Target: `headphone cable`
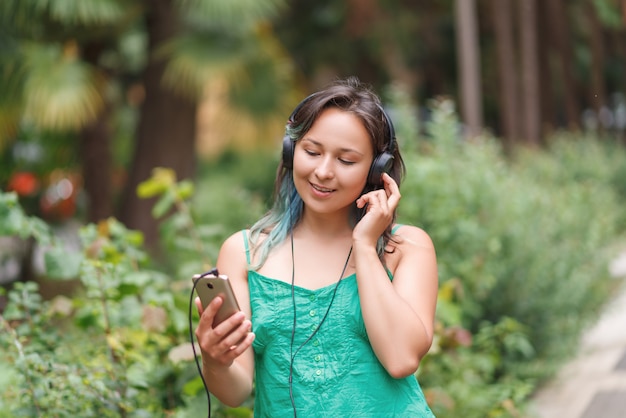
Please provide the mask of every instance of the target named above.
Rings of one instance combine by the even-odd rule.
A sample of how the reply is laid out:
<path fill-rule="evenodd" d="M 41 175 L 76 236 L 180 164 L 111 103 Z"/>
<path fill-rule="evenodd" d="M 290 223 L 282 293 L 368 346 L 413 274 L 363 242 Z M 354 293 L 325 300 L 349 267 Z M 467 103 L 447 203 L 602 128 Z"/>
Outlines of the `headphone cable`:
<path fill-rule="evenodd" d="M 201 366 L 198 359 L 198 355 L 196 351 L 195 344 L 195 340 L 193 332 L 192 313 L 192 308 L 194 297 L 194 293 L 196 288 L 197 280 L 194 280 L 190 295 L 188 314 L 189 326 L 189 335 L 195 363 L 204 387 L 207 397 L 208 410 L 207 415 L 208 418 L 211 418 L 211 403 L 210 392 L 208 388 L 208 385 L 203 374 Z M 215 268 L 211 269 L 211 270 L 200 275 L 200 277 L 204 277 L 210 275 L 218 275 L 218 270 Z"/>
<path fill-rule="evenodd" d="M 340 284 L 349 262 L 352 253 L 353 247 L 351 246 L 344 265 L 337 281 L 334 287 L 330 302 L 326 311 L 319 324 L 304 342 L 293 353 L 293 345 L 295 337 L 296 323 L 295 283 L 295 262 L 293 238 L 293 230 L 291 236 L 292 264 L 292 270 L 291 291 L 294 319 L 292 329 L 290 349 L 291 361 L 290 359 L 289 378 L 289 392 L 294 414 L 294 418 L 296 418 L 297 414 L 293 392 L 293 370 L 295 358 L 298 353 L 317 333 L 328 316 Z"/>

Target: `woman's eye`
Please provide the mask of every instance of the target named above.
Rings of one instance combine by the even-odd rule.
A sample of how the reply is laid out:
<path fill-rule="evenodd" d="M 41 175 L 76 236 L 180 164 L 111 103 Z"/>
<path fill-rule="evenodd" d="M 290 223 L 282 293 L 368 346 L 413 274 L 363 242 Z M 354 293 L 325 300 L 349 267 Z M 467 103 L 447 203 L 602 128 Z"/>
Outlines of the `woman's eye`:
<path fill-rule="evenodd" d="M 309 155 L 312 156 L 316 156 L 320 154 L 314 151 L 305 149 L 304 151 Z"/>
<path fill-rule="evenodd" d="M 339 159 L 340 162 L 345 165 L 352 165 L 356 163 L 353 161 L 343 159 Z"/>

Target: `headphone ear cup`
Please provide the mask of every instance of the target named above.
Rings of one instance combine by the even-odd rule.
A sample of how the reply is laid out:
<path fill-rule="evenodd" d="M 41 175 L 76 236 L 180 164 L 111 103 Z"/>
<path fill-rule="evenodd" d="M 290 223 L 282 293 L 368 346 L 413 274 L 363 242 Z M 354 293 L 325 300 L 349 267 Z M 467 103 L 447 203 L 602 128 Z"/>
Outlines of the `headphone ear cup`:
<path fill-rule="evenodd" d="M 288 135 L 283 136 L 282 157 L 283 167 L 289 169 L 293 169 L 294 152 L 295 143 Z"/>
<path fill-rule="evenodd" d="M 375 158 L 370 168 L 367 181 L 370 185 L 378 187 L 383 185 L 382 175 L 385 173 L 390 174 L 393 165 L 394 159 L 393 155 L 388 152 L 383 152 Z"/>

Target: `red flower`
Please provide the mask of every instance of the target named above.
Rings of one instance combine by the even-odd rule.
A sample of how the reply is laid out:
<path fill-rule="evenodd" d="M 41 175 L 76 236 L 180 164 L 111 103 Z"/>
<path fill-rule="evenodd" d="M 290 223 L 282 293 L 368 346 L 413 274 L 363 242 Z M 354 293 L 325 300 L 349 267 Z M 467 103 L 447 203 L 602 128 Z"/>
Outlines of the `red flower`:
<path fill-rule="evenodd" d="M 39 188 L 39 183 L 35 175 L 29 172 L 16 172 L 10 177 L 8 184 L 8 191 L 14 191 L 20 196 L 31 196 L 35 194 Z"/>

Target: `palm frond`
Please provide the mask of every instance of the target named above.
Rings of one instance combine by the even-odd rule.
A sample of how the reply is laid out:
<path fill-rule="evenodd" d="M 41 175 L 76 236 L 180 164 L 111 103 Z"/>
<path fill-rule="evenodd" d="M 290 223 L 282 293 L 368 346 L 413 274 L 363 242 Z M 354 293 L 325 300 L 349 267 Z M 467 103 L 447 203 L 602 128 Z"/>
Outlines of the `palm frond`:
<path fill-rule="evenodd" d="M 96 118 L 104 103 L 101 93 L 104 82 L 103 78 L 94 68 L 72 56 L 64 56 L 60 47 L 47 47 L 31 44 L 24 48 L 26 59 L 26 73 L 24 85 L 24 118 L 31 121 L 40 128 L 56 130 L 77 130 Z"/>
<path fill-rule="evenodd" d="M 242 64 L 246 61 L 245 57 L 249 52 L 248 45 L 244 38 L 206 32 L 196 32 L 181 36 L 171 41 L 160 50 L 160 55 L 168 58 L 168 63 L 163 80 L 166 85 L 175 91 L 194 99 L 199 99 L 207 82 L 213 77 L 228 74 L 233 77 L 245 77 Z"/>
<path fill-rule="evenodd" d="M 254 54 L 248 56 L 245 65 L 246 72 L 248 76 L 244 78 L 230 78 L 229 101 L 234 107 L 244 111 L 256 120 L 263 120 L 279 111 L 284 114 L 293 104 L 289 97 L 293 92 L 294 74 L 293 61 L 272 33 L 268 31 L 259 31 L 255 39 Z"/>
<path fill-rule="evenodd" d="M 77 23 L 85 24 L 92 23 L 97 24 L 112 23 L 124 16 L 124 10 L 121 4 L 115 0 L 55 0 L 50 2 L 49 8 L 51 16 L 60 22 Z"/>
<path fill-rule="evenodd" d="M 253 118 L 263 118 L 274 112 L 284 104 L 283 98 L 289 95 L 293 82 L 293 69 L 292 62 L 271 31 L 265 30 L 262 24 L 257 31 L 240 36 L 205 31 L 190 33 L 171 42 L 160 52 L 169 60 L 163 81 L 170 88 L 195 100 L 200 99 L 210 81 L 217 78 L 225 81 L 229 86 L 230 101 L 235 107 L 247 113 Z"/>
<path fill-rule="evenodd" d="M 143 10 L 143 3 L 135 0 L 0 0 L 0 30 L 21 38 L 47 42 L 74 38 L 79 39 L 84 43 L 94 39 L 100 41 L 109 39 L 122 32 L 139 20 Z"/>
<path fill-rule="evenodd" d="M 38 9 L 36 0 L 4 0 L 0 2 L 0 27 L 5 29 L 9 26 L 22 26 L 33 20 L 37 15 Z"/>
<path fill-rule="evenodd" d="M 215 27 L 228 28 L 231 32 L 235 32 L 240 29 L 247 30 L 255 25 L 260 21 L 267 20 L 277 16 L 279 12 L 285 8 L 287 0 L 177 0 L 176 3 L 183 16 L 192 21 L 198 23 L 203 22 L 207 25 Z"/>
<path fill-rule="evenodd" d="M 59 23 L 72 24 L 95 24 L 100 25 L 110 23 L 114 23 L 123 17 L 125 13 L 124 5 L 118 0 L 40 0 L 38 2 L 41 11 L 47 10 L 51 18 Z"/>

